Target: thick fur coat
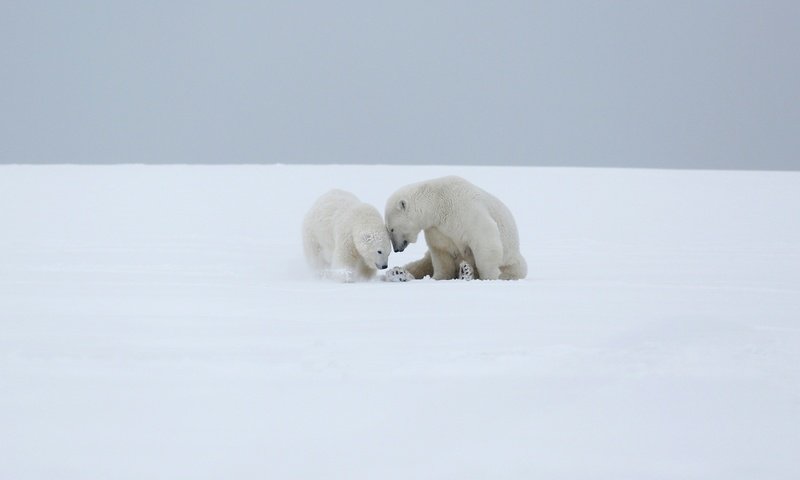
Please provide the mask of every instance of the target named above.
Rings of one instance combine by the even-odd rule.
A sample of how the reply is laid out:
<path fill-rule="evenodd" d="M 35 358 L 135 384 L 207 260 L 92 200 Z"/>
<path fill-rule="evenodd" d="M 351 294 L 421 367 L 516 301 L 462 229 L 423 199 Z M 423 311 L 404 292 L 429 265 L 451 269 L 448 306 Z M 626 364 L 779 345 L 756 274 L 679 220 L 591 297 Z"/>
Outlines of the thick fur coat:
<path fill-rule="evenodd" d="M 469 265 L 475 268 L 475 277 L 481 279 L 502 279 L 513 280 L 525 278 L 527 271 L 527 264 L 520 252 L 518 231 L 513 216 L 507 207 L 497 198 L 460 177 L 450 176 L 407 185 L 401 188 L 388 199 L 385 212 L 386 224 L 395 252 L 403 251 L 407 245 L 416 241 L 419 233 L 423 231 L 429 249 L 423 259 L 409 264 L 403 267 L 417 279 L 429 275 L 438 280 L 458 278 L 460 266 Z"/>
<path fill-rule="evenodd" d="M 363 203 L 353 194 L 342 190 L 331 190 L 318 199 L 304 218 L 302 233 L 305 256 L 311 268 L 320 274 L 345 281 L 367 280 L 373 278 L 378 270 L 387 268 L 391 245 L 383 220 L 377 209 L 370 205 Z"/>

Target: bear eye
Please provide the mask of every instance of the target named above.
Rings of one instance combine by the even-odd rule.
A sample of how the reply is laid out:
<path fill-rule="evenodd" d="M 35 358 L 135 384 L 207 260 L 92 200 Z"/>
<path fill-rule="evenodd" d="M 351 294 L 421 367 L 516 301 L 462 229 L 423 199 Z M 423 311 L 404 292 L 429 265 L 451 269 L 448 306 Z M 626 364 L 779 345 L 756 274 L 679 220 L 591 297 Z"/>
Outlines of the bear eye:
<path fill-rule="evenodd" d="M 379 250 L 377 252 L 379 255 L 383 253 L 381 252 L 383 251 Z"/>
<path fill-rule="evenodd" d="M 394 231 L 393 227 L 390 231 L 390 233 L 393 233 Z"/>

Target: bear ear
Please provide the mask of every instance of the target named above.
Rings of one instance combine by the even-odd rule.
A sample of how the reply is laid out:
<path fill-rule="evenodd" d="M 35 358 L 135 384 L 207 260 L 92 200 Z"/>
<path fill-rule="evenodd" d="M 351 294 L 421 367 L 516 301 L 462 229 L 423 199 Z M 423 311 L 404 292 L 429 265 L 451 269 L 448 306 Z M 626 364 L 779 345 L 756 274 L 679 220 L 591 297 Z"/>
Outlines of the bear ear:
<path fill-rule="evenodd" d="M 399 209 L 402 211 L 406 210 L 407 204 L 405 200 L 400 200 L 398 204 Z"/>

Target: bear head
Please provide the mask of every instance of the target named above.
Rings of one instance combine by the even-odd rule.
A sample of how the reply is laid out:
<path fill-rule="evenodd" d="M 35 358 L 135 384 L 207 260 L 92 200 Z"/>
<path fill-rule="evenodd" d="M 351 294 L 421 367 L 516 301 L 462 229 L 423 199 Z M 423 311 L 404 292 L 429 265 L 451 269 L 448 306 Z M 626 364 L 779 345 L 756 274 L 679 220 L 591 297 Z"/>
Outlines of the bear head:
<path fill-rule="evenodd" d="M 358 252 L 366 264 L 382 270 L 388 268 L 388 257 L 390 253 L 391 245 L 385 226 L 381 223 L 380 225 L 365 226 L 357 230 L 354 234 L 353 240 Z"/>
<path fill-rule="evenodd" d="M 394 252 L 401 252 L 410 244 L 416 242 L 421 229 L 412 214 L 413 208 L 411 204 L 412 198 L 404 190 L 400 190 L 391 197 L 387 202 L 385 213 L 386 227 L 389 233 Z"/>

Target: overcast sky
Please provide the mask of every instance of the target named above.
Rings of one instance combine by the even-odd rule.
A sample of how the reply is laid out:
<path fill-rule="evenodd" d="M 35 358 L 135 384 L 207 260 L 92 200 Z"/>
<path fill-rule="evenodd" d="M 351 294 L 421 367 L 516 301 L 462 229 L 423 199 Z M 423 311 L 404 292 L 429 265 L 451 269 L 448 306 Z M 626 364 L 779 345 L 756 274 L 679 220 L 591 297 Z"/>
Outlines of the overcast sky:
<path fill-rule="evenodd" d="M 0 162 L 163 163 L 386 163 L 562 165 L 774 169 L 800 169 L 800 1 L 568 1 L 470 2 L 135 1 L 3 1 L 0 10 Z"/>

